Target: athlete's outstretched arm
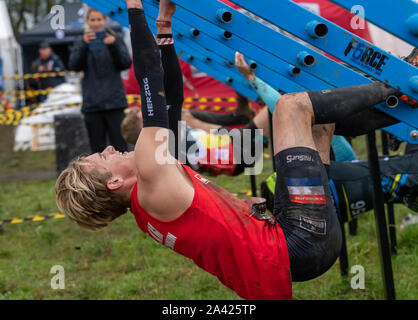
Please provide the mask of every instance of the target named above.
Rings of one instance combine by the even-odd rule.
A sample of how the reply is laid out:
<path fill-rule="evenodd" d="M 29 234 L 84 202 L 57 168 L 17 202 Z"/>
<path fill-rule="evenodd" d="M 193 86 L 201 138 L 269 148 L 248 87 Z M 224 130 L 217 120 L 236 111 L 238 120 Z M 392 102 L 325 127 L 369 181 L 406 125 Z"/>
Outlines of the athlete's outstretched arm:
<path fill-rule="evenodd" d="M 131 28 L 131 38 L 133 53 L 134 70 L 141 92 L 143 127 L 135 147 L 135 159 L 138 171 L 138 200 L 145 210 L 161 218 L 170 220 L 170 215 L 185 211 L 191 204 L 194 192 L 189 180 L 185 179 L 183 171 L 169 153 L 167 139 L 168 129 L 168 116 L 165 92 L 163 82 L 164 76 L 158 46 L 148 26 L 140 0 L 126 0 Z M 173 6 L 168 0 L 160 0 L 160 7 Z"/>
<path fill-rule="evenodd" d="M 141 176 L 153 171 L 152 168 L 155 164 L 153 160 L 156 148 L 163 144 L 155 139 L 157 132 L 165 133 L 168 127 L 168 115 L 166 105 L 167 105 L 163 83 L 163 73 L 158 46 L 148 26 L 143 9 L 142 4 L 140 0 L 127 0 L 129 19 L 131 30 L 131 38 L 133 54 L 134 72 L 141 91 L 141 109 L 143 120 L 143 129 L 136 144 L 136 149 L 137 165 Z M 148 170 L 141 169 L 146 165 Z"/>

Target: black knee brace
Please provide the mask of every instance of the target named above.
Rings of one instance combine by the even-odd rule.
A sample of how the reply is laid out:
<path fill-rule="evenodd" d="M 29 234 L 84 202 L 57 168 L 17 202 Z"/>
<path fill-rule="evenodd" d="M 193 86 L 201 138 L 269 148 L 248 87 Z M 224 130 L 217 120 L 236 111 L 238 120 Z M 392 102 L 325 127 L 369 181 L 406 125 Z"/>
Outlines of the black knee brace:
<path fill-rule="evenodd" d="M 324 124 L 336 122 L 363 110 L 368 109 L 385 100 L 389 95 L 396 94 L 396 90 L 379 82 L 373 82 L 373 83 L 357 86 L 339 88 L 328 90 L 308 92 L 312 104 L 315 117 L 315 124 Z"/>

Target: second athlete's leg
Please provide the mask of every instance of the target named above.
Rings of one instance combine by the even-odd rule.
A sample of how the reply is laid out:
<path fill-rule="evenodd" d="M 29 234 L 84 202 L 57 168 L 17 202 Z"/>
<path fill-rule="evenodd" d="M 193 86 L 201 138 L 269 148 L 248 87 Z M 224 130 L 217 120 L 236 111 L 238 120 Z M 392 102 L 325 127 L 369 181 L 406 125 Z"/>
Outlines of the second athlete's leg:
<path fill-rule="evenodd" d="M 161 59 L 164 72 L 164 86 L 168 108 L 169 129 L 174 133 L 174 141 L 170 141 L 171 150 L 174 157 L 178 158 L 179 133 L 178 135 L 179 122 L 182 117 L 182 107 L 184 99 L 183 88 L 183 78 L 179 61 L 175 50 L 171 24 L 173 16 L 176 10 L 176 5 L 167 0 L 160 0 L 159 14 L 157 20 L 158 21 L 163 21 L 166 23 L 157 23 L 157 40 L 161 54 Z"/>

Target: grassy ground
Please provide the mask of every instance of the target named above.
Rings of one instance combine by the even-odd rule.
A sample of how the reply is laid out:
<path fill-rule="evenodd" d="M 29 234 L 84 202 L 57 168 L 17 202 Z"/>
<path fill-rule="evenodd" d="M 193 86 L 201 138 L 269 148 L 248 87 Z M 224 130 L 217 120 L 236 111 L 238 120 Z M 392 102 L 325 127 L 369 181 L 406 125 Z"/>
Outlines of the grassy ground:
<path fill-rule="evenodd" d="M 9 126 L 4 126 L 0 125 L 0 175 L 10 174 L 24 172 L 33 172 L 54 171 L 56 170 L 55 161 L 55 153 L 52 151 L 45 151 L 33 152 L 29 151 L 21 152 L 13 152 L 14 132 L 14 128 Z"/>
<path fill-rule="evenodd" d="M 4 232 L 0 234 L 0 299 L 240 299 L 234 293 L 219 283 L 217 279 L 197 267 L 189 260 L 154 242 L 139 230 L 131 214 L 126 214 L 106 229 L 96 232 L 84 231 L 66 219 L 61 219 L 4 226 Z M 383 299 L 384 295 L 379 260 L 374 215 L 370 212 L 360 218 L 358 236 L 348 236 L 349 265 L 362 265 L 365 269 L 365 290 L 353 290 L 350 286 L 350 277 L 345 279 L 340 276 L 338 262 L 324 275 L 312 281 L 293 284 L 294 299 Z M 0 220 L 4 219 L 48 214 L 57 212 L 54 191 L 54 180 L 0 182 Z M 400 299 L 418 299 L 418 250 L 416 246 L 418 235 L 418 225 L 397 232 L 398 254 L 392 258 L 397 296 Z M 0 172 L 55 170 L 52 152 L 16 154 L 4 149 L 1 153 Z M 250 188 L 249 177 L 241 176 L 232 178 L 222 176 L 212 180 L 233 192 L 239 192 Z M 56 264 L 65 268 L 65 290 L 52 290 L 50 283 L 53 276 L 50 271 Z M 271 159 L 265 159 L 264 173 L 256 178 L 258 183 L 271 172 Z M 397 225 L 408 212 L 404 206 L 396 206 Z M 364 142 L 356 139 L 355 144 L 360 149 Z M 16 159 L 14 168 L 8 163 L 8 159 Z M 3 140 L 0 148 L 6 149 L 7 141 Z M 43 164 L 37 162 L 47 159 Z"/>

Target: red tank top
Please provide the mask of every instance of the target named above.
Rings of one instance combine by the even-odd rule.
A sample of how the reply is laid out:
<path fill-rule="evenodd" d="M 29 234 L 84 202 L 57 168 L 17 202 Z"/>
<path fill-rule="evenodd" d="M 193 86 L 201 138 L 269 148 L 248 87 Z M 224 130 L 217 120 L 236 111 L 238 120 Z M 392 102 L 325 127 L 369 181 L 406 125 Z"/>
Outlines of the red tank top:
<path fill-rule="evenodd" d="M 156 241 L 191 259 L 201 268 L 214 275 L 226 286 L 234 291 L 241 297 L 245 299 L 292 299 L 291 278 L 289 260 L 286 242 L 282 230 L 277 223 L 274 228 L 250 214 L 250 207 L 243 201 L 234 196 L 227 191 L 215 185 L 188 167 L 183 165 L 193 183 L 195 193 L 191 206 L 178 218 L 169 222 L 164 222 L 150 216 L 139 204 L 137 194 L 138 184 L 133 187 L 131 199 L 131 210 L 141 230 L 146 233 Z"/>

